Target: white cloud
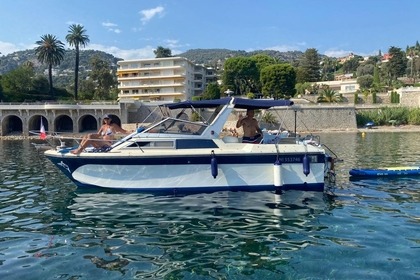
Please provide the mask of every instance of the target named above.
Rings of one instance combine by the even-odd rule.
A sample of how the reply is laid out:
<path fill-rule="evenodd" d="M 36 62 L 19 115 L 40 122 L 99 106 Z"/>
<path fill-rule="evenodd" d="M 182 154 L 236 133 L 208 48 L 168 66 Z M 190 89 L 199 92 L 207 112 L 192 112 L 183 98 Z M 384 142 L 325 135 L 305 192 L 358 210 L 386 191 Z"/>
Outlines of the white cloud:
<path fill-rule="evenodd" d="M 106 28 L 107 30 L 118 34 L 122 32 L 121 29 L 117 28 L 118 26 L 117 24 L 109 22 L 102 22 L 102 26 Z"/>
<path fill-rule="evenodd" d="M 167 43 L 169 47 L 177 46 L 179 41 L 175 39 L 167 39 L 166 42 Z"/>
<path fill-rule="evenodd" d="M 67 21 L 66 24 L 71 25 L 75 24 L 76 25 L 83 25 L 81 23 L 72 21 Z"/>
<path fill-rule="evenodd" d="M 145 24 L 150 21 L 150 20 L 156 16 L 162 16 L 164 11 L 164 9 L 162 6 L 158 6 L 158 7 L 146 10 L 142 10 L 138 13 L 141 15 L 141 21 L 144 25 Z"/>
<path fill-rule="evenodd" d="M 333 49 L 329 49 L 324 52 L 325 55 L 329 57 L 336 57 L 336 58 L 348 56 L 351 53 L 353 53 L 353 51 L 345 50 Z"/>
<path fill-rule="evenodd" d="M 88 48 L 86 49 L 91 49 L 103 51 L 111 54 L 118 58 L 121 58 L 125 60 L 143 59 L 146 58 L 154 58 L 155 56 L 153 50 L 154 52 L 155 47 L 150 46 L 146 46 L 142 48 L 138 49 L 121 49 L 117 47 L 113 46 L 105 46 L 98 44 L 90 44 Z"/>
<path fill-rule="evenodd" d="M 265 50 L 274 50 L 282 52 L 293 51 L 297 51 L 301 50 L 301 48 L 307 44 L 304 43 L 298 43 L 295 45 L 279 45 L 265 48 Z"/>
<path fill-rule="evenodd" d="M 185 51 L 183 50 L 180 49 L 184 49 L 190 47 L 190 44 L 186 43 L 187 44 L 181 44 L 180 45 L 179 40 L 173 39 L 166 39 L 164 42 L 163 46 L 170 49 L 173 56 L 181 53 Z"/>
<path fill-rule="evenodd" d="M 18 45 L 12 43 L 0 41 L 0 56 L 6 55 L 14 52 L 31 49 L 35 48 L 36 46 L 35 44 L 25 45 L 22 44 Z"/>
<path fill-rule="evenodd" d="M 325 51 L 324 54 L 330 57 L 337 57 L 335 58 L 343 57 L 347 56 L 352 53 L 363 57 L 367 57 L 371 56 L 378 55 L 378 51 L 372 51 L 368 53 L 364 52 L 360 52 L 352 50 L 345 50 L 333 48 Z"/>

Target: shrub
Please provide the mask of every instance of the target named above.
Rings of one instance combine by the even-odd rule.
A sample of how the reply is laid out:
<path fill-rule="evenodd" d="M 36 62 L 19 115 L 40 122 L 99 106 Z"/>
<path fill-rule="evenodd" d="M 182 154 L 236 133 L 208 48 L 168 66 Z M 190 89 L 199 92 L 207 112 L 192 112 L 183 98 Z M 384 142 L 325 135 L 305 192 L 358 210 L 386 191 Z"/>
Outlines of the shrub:
<path fill-rule="evenodd" d="M 390 125 L 390 121 L 393 120 L 397 121 L 397 123 L 402 124 L 416 124 L 417 119 L 420 119 L 419 113 L 420 109 L 410 109 L 406 107 L 396 107 L 392 108 L 388 107 L 384 107 L 379 109 L 366 111 L 361 111 L 356 113 L 356 121 L 358 126 L 364 126 L 367 122 L 372 121 L 377 125 Z"/>
<path fill-rule="evenodd" d="M 198 113 L 199 112 L 194 111 L 193 113 L 192 111 L 191 117 L 191 121 L 195 122 L 200 121 L 200 117 Z"/>
<path fill-rule="evenodd" d="M 411 109 L 408 116 L 408 124 L 416 125 L 420 125 L 420 108 L 413 108 L 415 109 Z"/>

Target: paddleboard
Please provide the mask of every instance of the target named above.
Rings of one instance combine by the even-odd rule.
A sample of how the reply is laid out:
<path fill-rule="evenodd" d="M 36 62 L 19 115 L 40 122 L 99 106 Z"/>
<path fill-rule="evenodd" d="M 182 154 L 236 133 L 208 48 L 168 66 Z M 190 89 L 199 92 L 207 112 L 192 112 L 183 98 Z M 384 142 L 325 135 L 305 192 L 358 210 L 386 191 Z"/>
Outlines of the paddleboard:
<path fill-rule="evenodd" d="M 349 172 L 350 176 L 361 177 L 371 177 L 392 176 L 407 176 L 420 175 L 420 166 L 404 166 L 400 167 L 391 167 L 372 169 L 351 169 Z"/>

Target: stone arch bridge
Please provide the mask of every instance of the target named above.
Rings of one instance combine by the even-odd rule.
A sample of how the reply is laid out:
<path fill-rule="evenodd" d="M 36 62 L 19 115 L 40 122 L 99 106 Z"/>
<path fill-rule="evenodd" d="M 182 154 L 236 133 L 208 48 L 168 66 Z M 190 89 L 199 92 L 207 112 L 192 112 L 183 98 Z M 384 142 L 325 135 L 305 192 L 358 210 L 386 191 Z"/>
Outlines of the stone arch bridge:
<path fill-rule="evenodd" d="M 118 104 L 107 104 L 75 105 L 50 103 L 40 104 L 36 103 L 20 104 L 10 104 L 0 103 L 0 136 L 30 136 L 30 131 L 40 131 L 41 118 L 46 131 L 49 133 L 61 132 L 70 133 L 79 133 L 98 130 L 101 124 L 102 120 L 104 114 L 109 114 L 114 122 L 120 125 L 127 122 L 127 111 L 126 104 L 122 103 Z"/>

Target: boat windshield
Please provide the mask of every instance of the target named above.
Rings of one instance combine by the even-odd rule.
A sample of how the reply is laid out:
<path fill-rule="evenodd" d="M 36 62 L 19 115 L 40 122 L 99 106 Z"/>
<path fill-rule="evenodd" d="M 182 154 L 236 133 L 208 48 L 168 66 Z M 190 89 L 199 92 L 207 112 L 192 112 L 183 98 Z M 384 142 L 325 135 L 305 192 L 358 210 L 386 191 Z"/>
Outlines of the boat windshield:
<path fill-rule="evenodd" d="M 174 118 L 169 118 L 153 126 L 146 130 L 145 133 L 153 133 L 176 134 L 197 135 L 201 135 L 207 127 L 207 125 L 201 122 L 194 122 L 176 119 Z"/>

